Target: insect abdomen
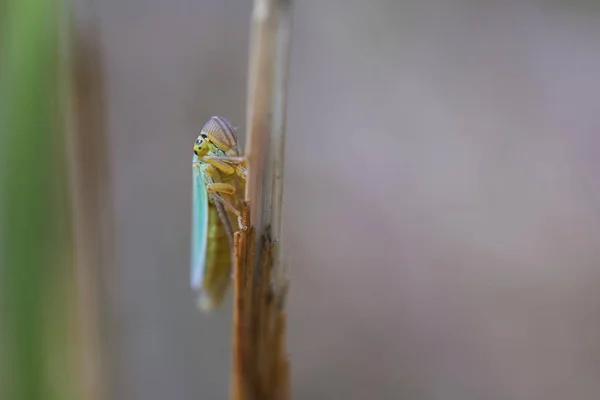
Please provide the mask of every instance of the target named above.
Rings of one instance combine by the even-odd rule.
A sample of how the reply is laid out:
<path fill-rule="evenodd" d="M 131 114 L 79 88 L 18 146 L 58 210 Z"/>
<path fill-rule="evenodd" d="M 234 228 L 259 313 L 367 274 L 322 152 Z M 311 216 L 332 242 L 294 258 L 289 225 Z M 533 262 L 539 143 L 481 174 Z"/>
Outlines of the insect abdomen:
<path fill-rule="evenodd" d="M 209 216 L 208 221 L 207 244 L 205 273 L 203 278 L 202 287 L 203 294 L 202 301 L 202 308 L 209 310 L 214 308 L 220 304 L 224 297 L 229 285 L 231 270 L 231 252 L 228 235 L 222 224 L 215 206 L 211 203 L 208 208 Z"/>

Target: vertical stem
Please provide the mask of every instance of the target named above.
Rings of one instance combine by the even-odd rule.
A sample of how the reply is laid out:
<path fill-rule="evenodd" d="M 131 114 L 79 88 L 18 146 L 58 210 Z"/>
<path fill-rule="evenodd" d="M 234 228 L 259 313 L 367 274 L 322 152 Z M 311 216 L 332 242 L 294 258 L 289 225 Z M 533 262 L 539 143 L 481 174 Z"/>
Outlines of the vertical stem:
<path fill-rule="evenodd" d="M 75 24 L 73 50 L 73 101 L 71 105 L 71 118 L 74 123 L 70 132 L 70 170 L 75 238 L 75 258 L 78 290 L 79 324 L 81 330 L 83 366 L 83 387 L 86 400 L 99 400 L 108 398 L 112 387 L 109 383 L 106 361 L 110 354 L 106 339 L 105 319 L 106 309 L 101 307 L 108 298 L 102 289 L 102 275 L 111 266 L 112 256 L 112 223 L 113 219 L 111 191 L 108 164 L 108 145 L 106 139 L 102 63 L 98 33 L 91 25 L 82 24 Z"/>
<path fill-rule="evenodd" d="M 268 165 L 269 155 L 269 140 L 271 124 L 271 107 L 273 100 L 273 86 L 274 80 L 273 69 L 274 42 L 276 26 L 274 7 L 278 0 L 255 0 L 252 17 L 248 85 L 247 118 L 248 135 L 246 151 L 246 156 L 248 168 L 248 179 L 246 185 L 246 200 L 255 206 L 251 208 L 250 218 L 260 236 L 264 230 L 263 219 L 262 215 L 265 210 L 257 205 L 264 201 L 262 192 L 265 187 L 265 169 Z"/>
<path fill-rule="evenodd" d="M 234 255 L 234 310 L 232 400 L 284 400 L 290 398 L 289 381 L 289 370 L 285 348 L 285 315 L 282 310 L 286 284 L 271 285 L 274 265 L 280 270 L 281 252 L 280 248 L 281 212 L 285 135 L 285 117 L 291 19 L 291 0 L 255 0 L 253 10 L 249 70 L 247 116 L 248 138 L 246 152 L 248 175 L 246 186 L 244 217 L 251 229 L 236 233 Z M 261 251 L 256 258 L 255 250 Z M 277 284 L 284 279 L 276 279 Z"/>
<path fill-rule="evenodd" d="M 248 295 L 252 289 L 252 279 L 250 266 L 253 258 L 253 250 L 248 247 L 253 245 L 253 229 L 251 228 L 246 232 L 235 232 L 234 237 L 234 297 L 233 322 L 233 355 L 231 389 L 231 400 L 246 400 L 245 394 L 250 392 L 248 376 L 248 362 L 251 358 L 250 353 L 252 349 L 248 346 L 252 343 L 247 339 L 251 320 L 250 315 L 251 299 Z M 249 226 L 249 208 L 245 207 L 243 213 L 243 222 L 244 226 Z"/>
<path fill-rule="evenodd" d="M 287 282 L 283 269 L 281 241 L 281 221 L 283 198 L 283 190 L 286 122 L 287 100 L 292 21 L 291 14 L 291 0 L 280 0 L 278 10 L 278 22 L 276 35 L 275 66 L 274 98 L 273 107 L 273 125 L 271 143 L 271 161 L 272 165 L 271 176 L 271 217 L 269 237 L 273 244 L 272 257 L 274 262 L 272 267 L 274 290 L 278 298 L 282 301 L 287 287 Z"/>

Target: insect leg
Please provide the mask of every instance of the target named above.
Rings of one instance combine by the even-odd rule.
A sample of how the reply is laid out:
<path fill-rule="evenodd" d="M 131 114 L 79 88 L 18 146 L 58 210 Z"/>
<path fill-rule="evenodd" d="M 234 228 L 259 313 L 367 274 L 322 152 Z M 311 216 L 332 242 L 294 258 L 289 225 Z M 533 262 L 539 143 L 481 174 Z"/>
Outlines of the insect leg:
<path fill-rule="evenodd" d="M 230 184 L 226 183 L 211 183 L 207 184 L 207 191 L 210 193 L 221 193 L 225 194 L 230 195 L 234 194 L 236 190 L 234 186 Z"/>
<path fill-rule="evenodd" d="M 235 208 L 232 204 L 222 197 L 221 194 L 232 195 L 237 191 L 233 185 L 227 183 L 217 182 L 220 178 L 216 167 L 212 164 L 208 164 L 204 170 L 207 176 L 206 188 L 213 198 L 218 201 L 237 217 L 238 223 L 241 230 L 244 231 L 248 228 L 242 223 L 241 212 Z M 231 169 L 233 174 L 233 168 Z"/>
<path fill-rule="evenodd" d="M 241 156 L 212 156 L 207 155 L 203 157 L 206 160 L 211 160 L 222 161 L 226 162 L 230 164 L 244 164 L 246 160 L 246 158 Z"/>
<path fill-rule="evenodd" d="M 247 176 L 247 171 L 245 167 L 245 157 L 233 156 L 206 156 L 202 159 L 216 168 L 225 173 L 229 175 L 233 174 L 234 172 L 242 179 L 246 180 Z"/>
<path fill-rule="evenodd" d="M 237 209 L 221 196 L 220 197 L 219 192 L 215 191 L 211 191 L 209 187 L 211 185 L 207 185 L 207 191 L 211 194 L 213 198 L 221 203 L 230 211 L 236 215 L 238 222 L 238 223 L 240 230 L 244 231 L 248 228 L 243 224 L 242 220 L 242 216 L 241 213 Z"/>
<path fill-rule="evenodd" d="M 235 173 L 235 168 L 226 162 L 223 161 L 211 156 L 207 156 L 203 157 L 203 159 L 206 163 L 213 167 L 220 172 L 221 172 L 227 175 L 231 175 Z M 206 172 L 211 173 L 209 172 L 208 171 L 208 167 Z"/>
<path fill-rule="evenodd" d="M 244 165 L 236 165 L 235 170 L 236 174 L 241 178 L 244 180 L 248 179 L 247 178 L 247 171 Z"/>
<path fill-rule="evenodd" d="M 209 163 L 204 170 L 208 178 L 206 184 L 207 191 L 213 193 L 221 193 L 229 195 L 233 195 L 237 189 L 234 186 L 228 183 L 219 182 L 217 181 L 221 180 L 218 172 L 215 166 Z M 233 167 L 231 167 L 231 173 L 233 173 Z"/>

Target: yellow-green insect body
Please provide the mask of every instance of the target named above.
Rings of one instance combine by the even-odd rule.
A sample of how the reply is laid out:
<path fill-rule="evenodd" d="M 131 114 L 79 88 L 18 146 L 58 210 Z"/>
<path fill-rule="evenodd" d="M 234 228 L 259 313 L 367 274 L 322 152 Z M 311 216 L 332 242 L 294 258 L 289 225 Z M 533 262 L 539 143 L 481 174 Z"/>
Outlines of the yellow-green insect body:
<path fill-rule="evenodd" d="M 237 135 L 229 122 L 221 117 L 211 117 L 203 128 L 194 145 L 193 170 L 192 244 L 191 261 L 191 285 L 199 294 L 198 301 L 201 308 L 208 311 L 218 307 L 227 292 L 231 276 L 231 269 L 233 234 L 238 225 L 243 228 L 240 221 L 242 198 L 245 181 L 244 159 L 240 157 L 237 142 Z"/>

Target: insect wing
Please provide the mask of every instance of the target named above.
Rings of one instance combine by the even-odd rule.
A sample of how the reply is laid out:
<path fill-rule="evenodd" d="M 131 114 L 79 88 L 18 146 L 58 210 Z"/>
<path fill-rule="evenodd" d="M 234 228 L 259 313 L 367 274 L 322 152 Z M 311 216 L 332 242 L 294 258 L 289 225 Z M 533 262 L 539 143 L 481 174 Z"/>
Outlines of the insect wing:
<path fill-rule="evenodd" d="M 204 311 L 211 311 L 217 308 L 223 300 L 230 284 L 231 272 L 231 261 L 233 237 L 230 222 L 222 204 L 214 198 L 207 190 L 207 184 L 215 182 L 205 169 L 209 166 L 195 158 L 193 172 L 193 198 L 192 225 L 191 286 L 198 294 L 198 306 Z"/>
<path fill-rule="evenodd" d="M 193 176 L 192 219 L 191 242 L 191 287 L 195 290 L 201 290 L 206 264 L 206 260 L 208 236 L 208 221 L 209 217 L 208 208 L 208 196 L 203 176 L 202 165 L 198 162 L 198 158 L 194 154 L 193 163 Z"/>

